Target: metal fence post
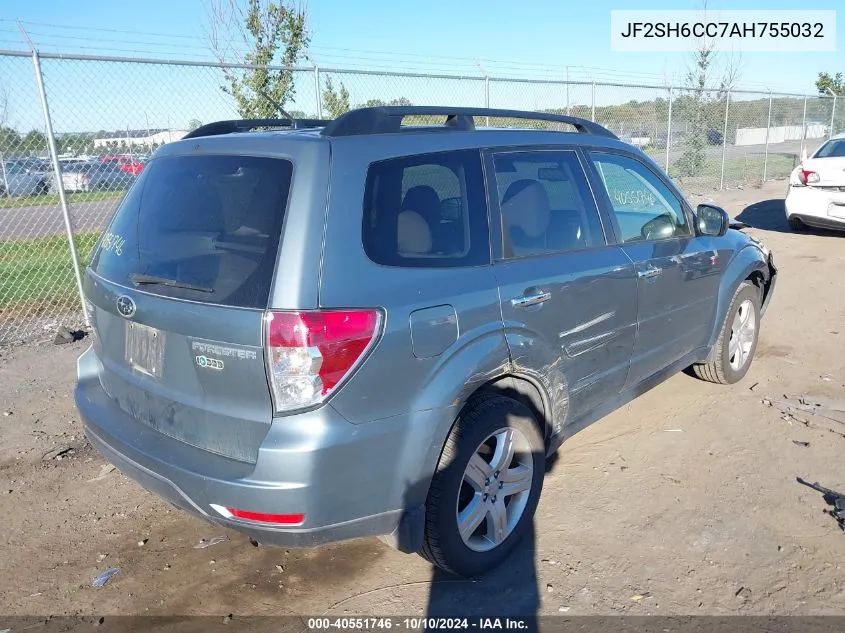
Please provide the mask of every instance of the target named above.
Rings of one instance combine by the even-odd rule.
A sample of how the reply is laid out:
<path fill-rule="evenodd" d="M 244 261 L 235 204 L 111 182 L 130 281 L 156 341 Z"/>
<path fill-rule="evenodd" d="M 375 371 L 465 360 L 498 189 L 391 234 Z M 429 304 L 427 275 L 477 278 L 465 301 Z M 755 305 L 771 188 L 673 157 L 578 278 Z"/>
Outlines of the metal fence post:
<path fill-rule="evenodd" d="M 591 83 L 591 119 L 594 123 L 596 121 L 595 108 L 595 82 L 594 79 Z"/>
<path fill-rule="evenodd" d="M 726 156 L 727 134 L 729 110 L 730 98 L 730 90 L 726 94 L 726 99 L 723 134 L 723 144 L 721 162 L 720 190 L 724 190 L 724 177 Z"/>
<path fill-rule="evenodd" d="M 806 121 L 807 99 L 806 94 L 804 97 L 804 101 L 802 119 L 802 132 L 800 152 L 800 157 L 803 158 L 806 136 Z"/>
<path fill-rule="evenodd" d="M 669 87 L 669 92 L 668 115 L 667 120 L 667 133 L 665 159 L 665 167 L 664 169 L 668 176 L 669 172 L 670 151 L 671 139 L 672 116 L 673 104 L 673 88 Z"/>
<path fill-rule="evenodd" d="M 566 109 L 567 115 L 570 115 L 570 96 L 569 73 L 569 66 L 566 66 Z"/>
<path fill-rule="evenodd" d="M 829 140 L 833 136 L 833 132 L 835 117 L 835 111 L 837 99 L 837 95 L 835 93 L 833 96 L 833 100 L 831 116 L 831 120 L 829 134 Z"/>
<path fill-rule="evenodd" d="M 5 158 L 1 152 L 0 154 L 0 171 L 2 171 L 3 185 L 4 183 L 3 195 L 11 197 L 9 190 L 8 178 L 5 166 Z"/>
<path fill-rule="evenodd" d="M 63 184 L 61 168 L 58 159 L 58 153 L 42 74 L 38 52 L 33 49 L 32 56 L 36 81 L 43 110 L 47 139 L 63 217 L 75 278 L 83 315 L 86 326 L 90 326 L 90 321 L 84 298 L 79 262 L 74 240 L 74 233 Z"/>
<path fill-rule="evenodd" d="M 764 164 L 762 181 L 765 182 L 767 177 L 767 169 L 769 145 L 769 139 L 771 122 L 772 104 L 772 95 L 770 90 L 769 97 L 768 112 L 766 133 L 765 142 Z"/>
<path fill-rule="evenodd" d="M 485 82 L 485 107 L 489 109 L 490 107 L 490 92 L 489 88 L 490 88 L 489 76 L 485 76 L 484 78 Z M 485 124 L 488 128 L 490 125 L 490 119 L 487 115 Z"/>
<path fill-rule="evenodd" d="M 314 68 L 315 92 L 318 118 L 321 119 L 323 118 L 323 109 L 321 93 L 320 88 L 320 73 L 319 68 L 315 63 Z"/>

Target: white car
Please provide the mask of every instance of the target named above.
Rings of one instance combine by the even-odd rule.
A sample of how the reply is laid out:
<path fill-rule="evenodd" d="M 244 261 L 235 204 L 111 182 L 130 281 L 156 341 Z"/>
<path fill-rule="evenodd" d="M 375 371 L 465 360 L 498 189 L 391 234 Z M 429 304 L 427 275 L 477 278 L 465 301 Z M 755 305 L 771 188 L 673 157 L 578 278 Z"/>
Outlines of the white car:
<path fill-rule="evenodd" d="M 792 230 L 800 230 L 806 227 L 812 227 L 845 231 L 845 133 L 831 138 L 825 143 L 809 158 L 804 160 L 790 175 L 789 187 L 785 203 L 787 220 Z"/>

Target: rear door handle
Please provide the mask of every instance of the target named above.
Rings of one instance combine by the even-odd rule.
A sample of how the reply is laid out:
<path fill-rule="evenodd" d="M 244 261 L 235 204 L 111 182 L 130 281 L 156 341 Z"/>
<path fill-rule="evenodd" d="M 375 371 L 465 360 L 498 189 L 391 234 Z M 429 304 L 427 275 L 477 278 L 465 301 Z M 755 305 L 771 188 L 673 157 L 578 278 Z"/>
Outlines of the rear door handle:
<path fill-rule="evenodd" d="M 551 298 L 551 292 L 538 292 L 536 293 L 529 294 L 514 298 L 511 301 L 513 307 L 527 307 L 543 303 Z"/>
<path fill-rule="evenodd" d="M 648 279 L 653 278 L 658 276 L 662 273 L 662 269 L 653 267 L 651 267 L 645 270 L 638 271 L 638 277 Z"/>

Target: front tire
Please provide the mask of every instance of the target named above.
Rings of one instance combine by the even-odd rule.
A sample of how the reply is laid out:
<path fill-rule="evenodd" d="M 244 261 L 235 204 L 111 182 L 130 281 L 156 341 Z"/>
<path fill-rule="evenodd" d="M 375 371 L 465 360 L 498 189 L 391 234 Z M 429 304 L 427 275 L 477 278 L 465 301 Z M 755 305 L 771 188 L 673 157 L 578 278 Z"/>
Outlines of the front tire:
<path fill-rule="evenodd" d="M 538 423 L 526 406 L 513 399 L 496 395 L 484 395 L 471 400 L 460 413 L 444 447 L 428 494 L 422 556 L 445 571 L 465 577 L 475 576 L 493 568 L 506 559 L 532 525 L 532 521 L 542 489 L 545 465 L 545 447 Z"/>
<path fill-rule="evenodd" d="M 749 281 L 744 281 L 739 286 L 730 305 L 716 344 L 714 362 L 694 365 L 693 372 L 700 379 L 719 384 L 733 384 L 742 379 L 750 368 L 756 348 L 759 334 L 761 293 L 759 288 Z"/>

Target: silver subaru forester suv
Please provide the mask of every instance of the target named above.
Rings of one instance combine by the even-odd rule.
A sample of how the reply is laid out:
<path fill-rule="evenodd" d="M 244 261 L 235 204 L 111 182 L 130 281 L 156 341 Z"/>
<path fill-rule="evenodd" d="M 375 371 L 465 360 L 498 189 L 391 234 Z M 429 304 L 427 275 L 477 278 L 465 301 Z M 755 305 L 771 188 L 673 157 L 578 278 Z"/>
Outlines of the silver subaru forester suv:
<path fill-rule="evenodd" d="M 333 121 L 263 120 L 217 122 L 159 149 L 119 206 L 90 263 L 84 280 L 94 344 L 79 358 L 75 398 L 91 442 L 124 473 L 171 503 L 270 545 L 307 546 L 338 540 L 378 535 L 403 551 L 420 553 L 448 572 L 478 575 L 502 561 L 530 528 L 543 483 L 545 461 L 567 437 L 686 367 L 710 382 L 734 383 L 747 373 L 777 274 L 767 247 L 734 228 L 724 210 L 705 204 L 693 210 L 668 177 L 645 155 L 593 122 L 554 114 L 460 108 L 388 107 L 355 110 Z M 528 119 L 536 129 L 475 128 L 475 121 L 489 118 L 509 126 Z"/>

